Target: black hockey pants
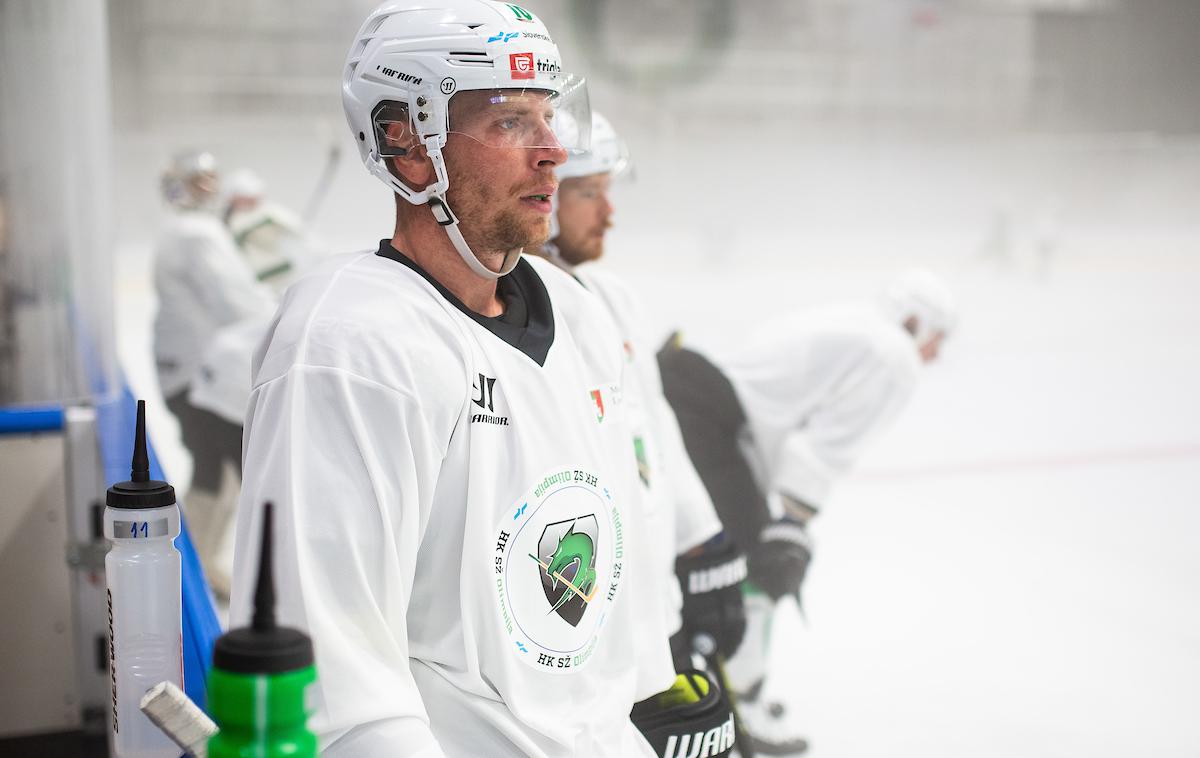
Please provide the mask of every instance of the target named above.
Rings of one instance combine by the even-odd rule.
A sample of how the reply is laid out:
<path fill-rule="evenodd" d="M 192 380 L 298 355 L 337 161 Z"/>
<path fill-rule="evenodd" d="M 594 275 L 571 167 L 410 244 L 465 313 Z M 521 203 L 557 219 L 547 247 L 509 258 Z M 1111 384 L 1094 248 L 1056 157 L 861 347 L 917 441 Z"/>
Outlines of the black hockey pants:
<path fill-rule="evenodd" d="M 689 456 L 712 500 L 726 532 L 746 554 L 757 544 L 759 534 L 770 518 L 766 499 L 739 444 L 739 438 L 746 433 L 747 418 L 732 385 L 719 369 L 699 353 L 679 346 L 673 338 L 657 354 L 665 395 L 677 418 Z"/>

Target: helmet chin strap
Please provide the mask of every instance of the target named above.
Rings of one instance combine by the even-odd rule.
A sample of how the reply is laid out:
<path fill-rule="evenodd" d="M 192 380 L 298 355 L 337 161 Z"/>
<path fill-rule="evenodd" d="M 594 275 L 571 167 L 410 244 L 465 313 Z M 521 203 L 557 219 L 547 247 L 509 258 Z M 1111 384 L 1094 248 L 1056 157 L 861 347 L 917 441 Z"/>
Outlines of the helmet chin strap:
<path fill-rule="evenodd" d="M 499 271 L 494 271 L 484 266 L 471 249 L 459 229 L 459 221 L 448 205 L 445 195 L 449 182 L 441 147 L 434 136 L 424 140 L 427 150 L 427 154 L 433 163 L 439 181 L 435 187 L 441 188 L 441 192 L 431 193 L 427 202 L 435 219 L 445 230 L 452 244 L 462 259 L 475 274 L 487 280 L 496 280 L 512 271 L 519 261 L 523 248 L 517 247 L 506 252 Z"/>
<path fill-rule="evenodd" d="M 474 273 L 484 279 L 495 280 L 511 272 L 517 264 L 523 251 L 519 246 L 506 252 L 499 271 L 494 271 L 484 266 L 471 249 L 459 229 L 459 222 L 442 196 L 434 196 L 429 199 L 428 204 L 436 221 L 444 228 L 452 244 L 462 259 Z"/>

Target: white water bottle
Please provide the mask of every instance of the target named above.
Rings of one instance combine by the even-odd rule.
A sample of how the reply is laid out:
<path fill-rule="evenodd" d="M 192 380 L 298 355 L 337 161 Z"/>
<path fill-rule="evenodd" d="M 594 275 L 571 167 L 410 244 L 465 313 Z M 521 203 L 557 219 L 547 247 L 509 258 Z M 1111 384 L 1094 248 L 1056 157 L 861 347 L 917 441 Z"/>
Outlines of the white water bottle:
<path fill-rule="evenodd" d="M 165 482 L 150 480 L 145 433 L 145 401 L 138 401 L 136 437 L 130 481 L 118 483 L 108 489 L 103 531 L 113 546 L 105 559 L 109 622 L 109 655 L 111 695 L 109 729 L 113 758 L 179 758 L 180 750 L 139 708 L 144 692 L 166 680 L 182 688 L 181 557 L 173 541 L 180 533 L 180 515 L 173 488 Z"/>

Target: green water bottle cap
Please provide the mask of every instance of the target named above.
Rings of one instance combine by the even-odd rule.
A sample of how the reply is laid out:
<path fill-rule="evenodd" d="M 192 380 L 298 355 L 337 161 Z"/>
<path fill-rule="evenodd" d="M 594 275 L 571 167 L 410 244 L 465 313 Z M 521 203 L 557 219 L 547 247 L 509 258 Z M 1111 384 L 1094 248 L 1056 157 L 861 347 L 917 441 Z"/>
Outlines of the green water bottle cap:
<path fill-rule="evenodd" d="M 109 507 L 124 509 L 147 509 L 169 506 L 176 503 L 176 495 L 173 487 L 165 481 L 151 480 L 149 474 L 149 462 L 146 438 L 145 413 L 145 400 L 139 400 L 137 406 L 136 428 L 130 480 L 115 484 L 107 490 L 106 503 Z"/>
<path fill-rule="evenodd" d="M 214 647 L 213 666 L 224 671 L 245 674 L 280 674 L 313 666 L 314 656 L 311 640 L 308 635 L 297 629 L 277 626 L 275 618 L 275 594 L 272 573 L 272 505 L 266 502 L 264 510 L 259 572 L 255 596 L 255 610 L 250 626 L 231 630 L 219 637 Z"/>

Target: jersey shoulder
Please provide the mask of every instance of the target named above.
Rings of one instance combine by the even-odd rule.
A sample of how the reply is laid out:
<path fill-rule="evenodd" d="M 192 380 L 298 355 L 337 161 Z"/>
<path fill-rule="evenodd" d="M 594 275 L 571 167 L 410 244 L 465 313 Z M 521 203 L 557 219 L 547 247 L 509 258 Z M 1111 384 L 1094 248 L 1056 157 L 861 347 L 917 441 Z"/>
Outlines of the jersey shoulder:
<path fill-rule="evenodd" d="M 624 314 L 634 317 L 640 316 L 642 308 L 634 290 L 619 276 L 609 269 L 600 264 L 590 263 L 576 268 L 574 273 L 588 290 L 598 295 L 615 314 Z"/>
<path fill-rule="evenodd" d="M 589 360 L 607 366 L 608 373 L 619 374 L 621 362 L 621 347 L 620 330 L 604 302 L 595 294 L 589 291 L 577 278 L 546 259 L 530 255 L 525 256 L 545 287 L 556 315 L 556 327 L 570 332 L 571 342 L 579 347 Z M 555 344 L 560 344 L 561 335 L 556 333 Z"/>
<path fill-rule="evenodd" d="M 550 298 L 554 309 L 567 323 L 573 329 L 581 326 L 587 329 L 587 324 L 596 322 L 609 323 L 609 318 L 603 304 L 594 293 L 590 292 L 579 279 L 542 257 L 527 254 L 524 258 L 529 263 L 543 283 Z"/>
<path fill-rule="evenodd" d="M 271 380 L 299 365 L 342 371 L 393 390 L 428 400 L 465 393 L 468 351 L 463 327 L 438 292 L 412 270 L 368 251 L 334 256 L 317 265 L 288 288 L 261 349 L 261 359 L 256 362 L 255 385 Z"/>

